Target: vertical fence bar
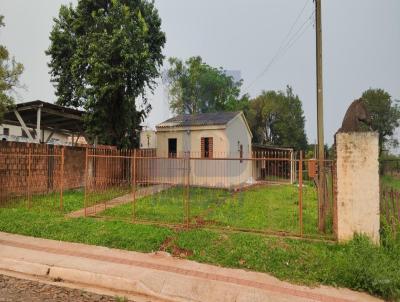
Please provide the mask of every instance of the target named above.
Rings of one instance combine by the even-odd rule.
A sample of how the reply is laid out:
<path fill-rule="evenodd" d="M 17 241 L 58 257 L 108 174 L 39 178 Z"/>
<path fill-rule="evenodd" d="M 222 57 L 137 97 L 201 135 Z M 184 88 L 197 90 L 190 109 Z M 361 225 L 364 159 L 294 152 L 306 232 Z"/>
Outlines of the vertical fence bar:
<path fill-rule="evenodd" d="M 386 221 L 389 225 L 390 218 L 389 213 L 389 197 L 387 196 L 390 196 L 389 192 L 386 192 L 385 197 L 384 204 L 385 202 L 385 211 Z"/>
<path fill-rule="evenodd" d="M 64 147 L 62 147 L 61 150 L 61 163 L 60 180 L 60 210 L 63 210 L 63 191 L 64 173 Z"/>
<path fill-rule="evenodd" d="M 136 218 L 136 173 L 136 164 L 137 154 L 136 149 L 134 149 L 133 156 L 133 172 L 132 170 L 133 176 L 132 180 L 133 178 L 132 190 L 133 190 L 132 194 L 133 196 L 132 203 L 133 208 L 132 209 L 132 222 L 135 222 Z"/>
<path fill-rule="evenodd" d="M 301 238 L 303 235 L 303 204 L 302 206 L 303 200 L 303 151 L 300 151 L 299 168 L 299 218 L 300 234 Z"/>
<path fill-rule="evenodd" d="M 189 228 L 190 214 L 190 199 L 189 201 L 190 193 L 190 156 L 188 153 L 186 156 L 187 160 L 186 175 L 186 193 L 185 197 L 186 209 L 186 227 Z"/>
<path fill-rule="evenodd" d="M 400 206 L 399 197 L 400 195 L 398 191 L 396 194 L 397 207 L 398 221 L 400 225 Z"/>
<path fill-rule="evenodd" d="M 85 154 L 85 181 L 84 198 L 84 215 L 86 218 L 87 214 L 87 199 L 88 181 L 88 147 L 86 147 Z"/>
<path fill-rule="evenodd" d="M 28 178 L 27 182 L 28 200 L 28 207 L 30 210 L 31 206 L 31 171 L 32 153 L 31 144 L 29 144 L 28 157 Z"/>

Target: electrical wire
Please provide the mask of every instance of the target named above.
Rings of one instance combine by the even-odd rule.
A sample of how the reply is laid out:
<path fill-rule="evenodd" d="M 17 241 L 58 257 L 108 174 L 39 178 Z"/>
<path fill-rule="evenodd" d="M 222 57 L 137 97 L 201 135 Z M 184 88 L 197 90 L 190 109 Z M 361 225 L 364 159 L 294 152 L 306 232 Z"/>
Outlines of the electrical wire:
<path fill-rule="evenodd" d="M 313 10 L 312 14 L 307 18 L 293 35 L 291 35 L 296 25 L 300 18 L 303 14 L 307 5 L 311 0 L 307 0 L 293 23 L 285 37 L 282 41 L 279 48 L 263 70 L 245 89 L 245 93 L 268 71 L 275 61 L 284 55 L 304 33 L 309 27 L 312 23 L 310 21 L 314 15 L 315 11 Z M 308 22 L 308 27 L 307 25 Z"/>

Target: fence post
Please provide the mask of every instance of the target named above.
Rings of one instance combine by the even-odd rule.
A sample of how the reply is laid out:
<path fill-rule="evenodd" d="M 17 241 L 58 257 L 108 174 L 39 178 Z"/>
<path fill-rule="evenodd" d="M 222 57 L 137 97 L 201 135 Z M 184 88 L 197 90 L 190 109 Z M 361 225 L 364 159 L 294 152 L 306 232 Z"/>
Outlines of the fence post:
<path fill-rule="evenodd" d="M 88 181 L 88 147 L 86 147 L 85 154 L 85 182 L 84 199 L 84 215 L 86 218 L 87 214 L 87 199 Z"/>
<path fill-rule="evenodd" d="M 299 210 L 299 219 L 300 235 L 302 238 L 303 234 L 303 208 L 302 204 L 303 200 L 303 195 L 302 197 L 303 192 L 302 187 L 303 189 L 303 151 L 300 151 L 299 166 Z"/>
<path fill-rule="evenodd" d="M 63 210 L 63 189 L 64 171 L 64 146 L 62 146 L 61 149 L 61 164 L 60 181 L 60 210 Z"/>
<path fill-rule="evenodd" d="M 137 151 L 138 150 L 134 149 L 133 156 L 133 167 L 132 171 L 133 175 L 132 180 L 133 178 L 132 190 L 133 190 L 132 194 L 133 196 L 132 207 L 133 205 L 132 214 L 132 221 L 135 222 L 136 218 L 136 165 Z"/>
<path fill-rule="evenodd" d="M 28 179 L 27 183 L 28 195 L 28 207 L 30 210 L 31 206 L 31 167 L 32 155 L 31 144 L 29 144 L 28 147 Z"/>
<path fill-rule="evenodd" d="M 190 204 L 189 200 L 190 180 L 190 154 L 187 154 L 185 157 L 187 158 L 186 163 L 187 161 L 187 165 L 186 170 L 187 170 L 186 177 L 186 192 L 185 196 L 186 210 L 186 227 L 189 228 L 190 214 Z"/>

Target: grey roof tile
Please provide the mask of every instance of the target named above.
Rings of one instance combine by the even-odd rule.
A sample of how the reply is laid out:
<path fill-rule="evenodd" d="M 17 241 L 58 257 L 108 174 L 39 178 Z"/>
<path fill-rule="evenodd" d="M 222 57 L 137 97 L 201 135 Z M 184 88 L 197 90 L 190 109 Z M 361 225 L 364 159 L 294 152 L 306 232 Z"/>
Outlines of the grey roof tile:
<path fill-rule="evenodd" d="M 221 112 L 203 113 L 190 115 L 190 114 L 179 115 L 175 117 L 169 119 L 157 125 L 157 128 L 178 127 L 202 126 L 215 125 L 225 125 L 240 113 L 240 111 L 235 112 Z"/>

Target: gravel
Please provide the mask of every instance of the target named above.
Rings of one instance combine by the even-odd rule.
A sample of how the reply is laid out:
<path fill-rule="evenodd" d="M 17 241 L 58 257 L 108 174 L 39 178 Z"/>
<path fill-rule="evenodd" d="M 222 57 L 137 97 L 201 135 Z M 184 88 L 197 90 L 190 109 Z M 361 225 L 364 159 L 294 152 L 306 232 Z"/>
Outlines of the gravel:
<path fill-rule="evenodd" d="M 0 274 L 0 302 L 24 302 L 28 301 L 33 302 L 64 302 L 68 301 L 79 302 L 127 302 L 128 300 L 123 297 L 113 297 L 96 294 L 77 289 L 66 288 L 59 286 L 33 281 L 15 278 Z"/>

